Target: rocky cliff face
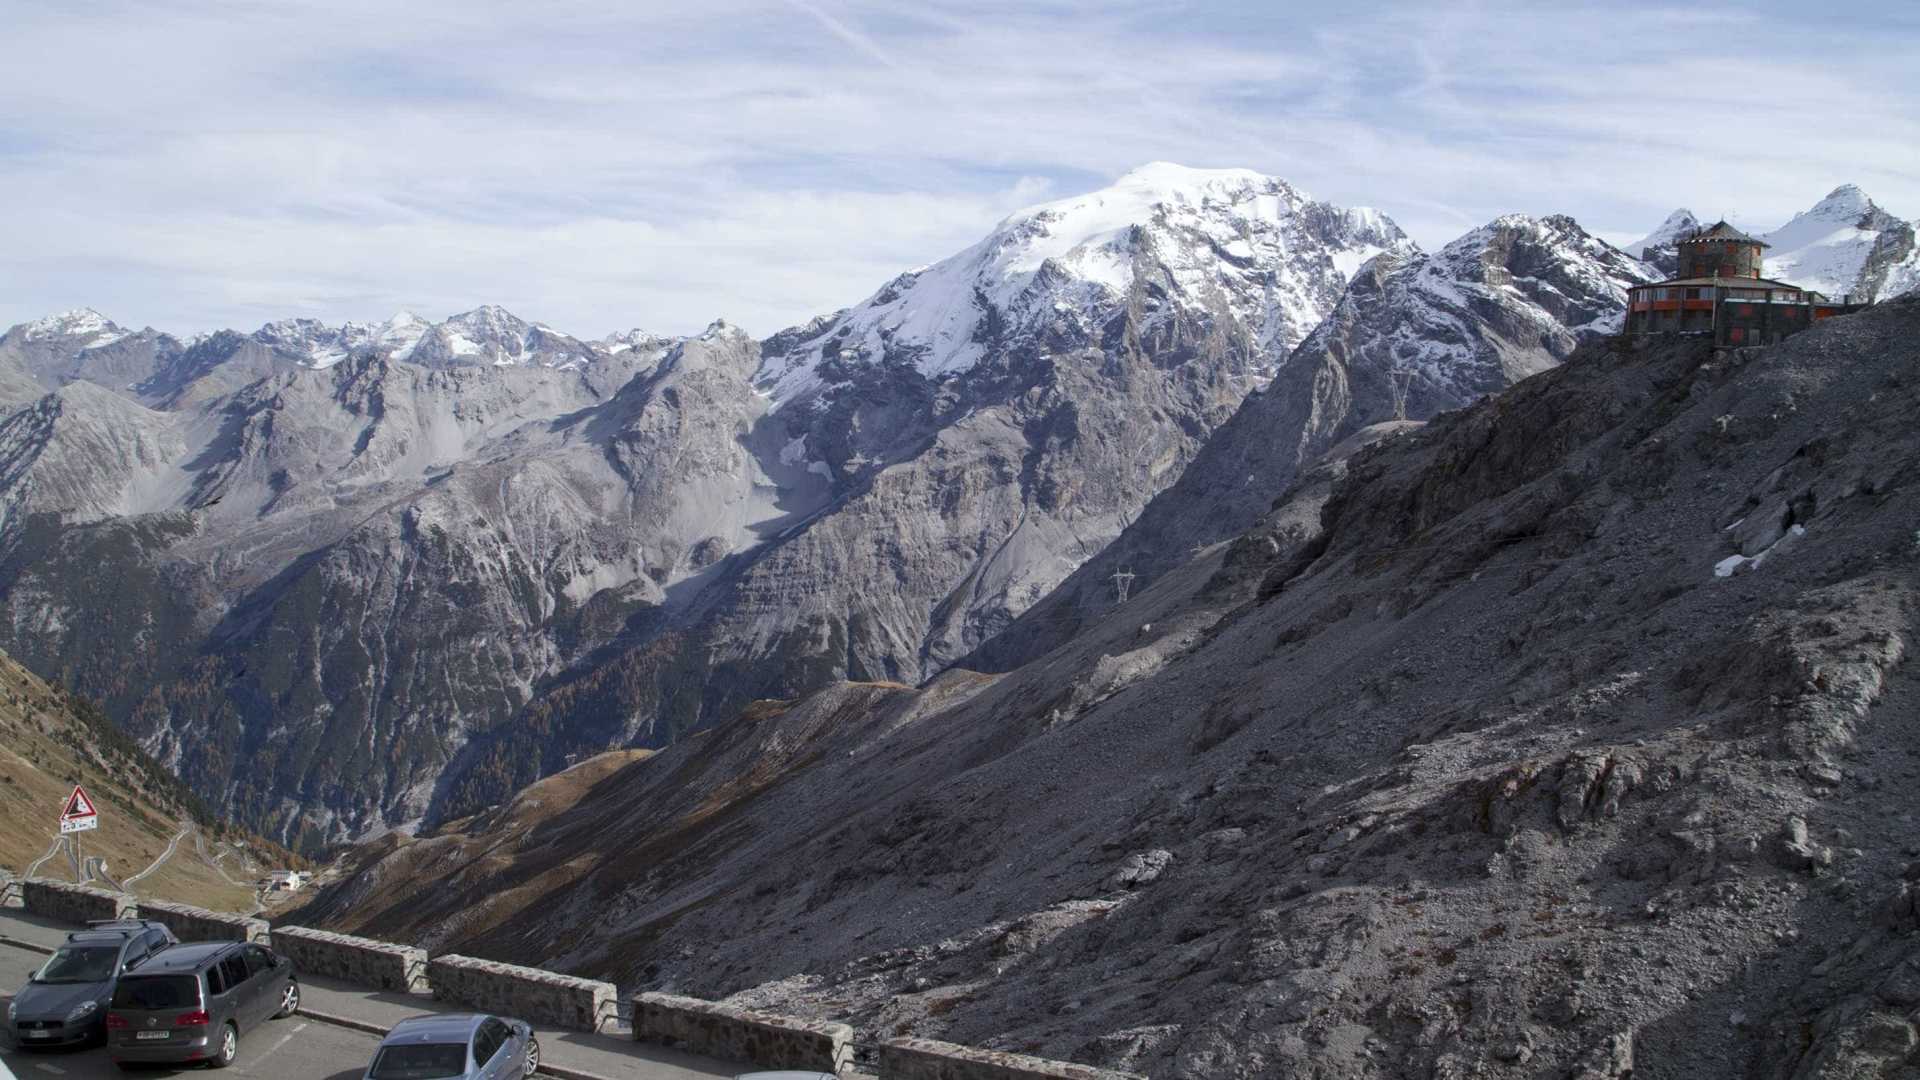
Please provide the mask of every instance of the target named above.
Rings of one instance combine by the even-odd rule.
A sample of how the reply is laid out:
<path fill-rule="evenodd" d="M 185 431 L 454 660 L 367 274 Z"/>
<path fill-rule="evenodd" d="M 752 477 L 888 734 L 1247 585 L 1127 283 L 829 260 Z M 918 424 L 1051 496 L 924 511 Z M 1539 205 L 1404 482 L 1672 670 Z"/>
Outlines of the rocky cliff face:
<path fill-rule="evenodd" d="M 1559 363 L 1579 345 L 1617 331 L 1628 286 L 1647 279 L 1648 269 L 1564 218 L 1508 216 L 1474 230 L 1432 255 L 1381 256 L 1362 268 L 1331 315 L 1289 356 L 1270 386 L 1249 398 L 1168 490 L 1156 497 L 1120 537 L 966 663 L 981 669 L 1005 670 L 1064 641 L 1083 625 L 1105 616 L 1117 598 L 1115 573 L 1133 574 L 1132 588 L 1143 588 L 1205 546 L 1236 536 L 1254 523 L 1306 465 L 1362 428 L 1395 420 L 1424 419 L 1472 402 Z"/>
<path fill-rule="evenodd" d="M 155 348 L 103 390 L 96 355 L 117 329 L 101 320 L 67 320 L 31 370 L 65 386 L 0 424 L 0 499 L 9 641 L 35 667 L 76 677 L 204 790 L 286 838 L 319 843 L 487 805 L 577 756 L 627 742 L 658 746 L 762 696 L 797 694 L 846 676 L 917 681 L 971 650 L 1110 541 L 1336 302 L 1351 271 L 1373 255 L 1414 251 L 1383 215 L 1333 208 L 1258 174 L 1149 166 L 1103 192 L 1018 213 L 968 252 L 893 282 L 857 307 L 757 344 L 724 325 L 680 344 L 634 332 L 591 343 L 486 307 L 432 325 L 405 315 L 378 326 L 291 320 Z M 128 601 L 104 619 L 88 567 L 111 566 Z M 42 333 L 28 326 L 0 340 L 24 355 Z"/>
<path fill-rule="evenodd" d="M 1378 253 L 1414 250 L 1384 216 L 1315 203 L 1282 181 L 1239 170 L 1191 170 L 1157 164 L 1130 174 L 1109 190 L 1016 213 L 979 244 L 935 266 L 900 277 L 858 306 L 768 340 L 757 379 L 771 406 L 752 436 L 763 460 L 825 486 L 828 503 L 798 502 L 789 525 L 718 573 L 675 619 L 634 629 L 620 649 L 566 675 L 519 720 L 474 745 L 477 771 L 513 782 L 449 791 L 450 813 L 498 799 L 552 766 L 551 747 L 597 750 L 611 716 L 631 717 L 629 736 L 653 745 L 736 712 L 753 698 L 790 696 L 839 678 L 919 682 L 970 651 L 1111 541 L 1154 493 L 1178 477 L 1203 443 L 1336 300 L 1352 267 Z"/>
<path fill-rule="evenodd" d="M 446 764 L 471 735 L 510 718 L 559 666 L 615 636 L 634 613 L 664 607 L 669 589 L 721 553 L 758 542 L 752 524 L 778 518 L 773 489 L 741 441 L 763 404 L 749 386 L 759 352 L 742 333 L 717 327 L 628 381 L 612 381 L 637 365 L 424 367 L 365 354 L 316 370 L 293 365 L 200 403 L 153 410 L 86 382 L 73 382 L 0 422 L 0 468 L 10 640 L 35 667 L 65 675 L 102 697 L 150 748 L 235 812 L 307 843 L 407 822 L 424 814 Z"/>
<path fill-rule="evenodd" d="M 1903 661 L 1915 629 L 1916 388 L 1908 370 L 1920 299 L 1829 322 L 1772 348 L 1721 355 L 1692 341 L 1599 342 L 1503 393 L 1383 439 L 1371 428 L 1322 457 L 1249 531 L 1177 568 L 1052 652 L 999 677 L 952 670 L 924 688 L 844 684 L 797 701 L 769 702 L 643 762 L 608 762 L 580 804 L 521 829 L 519 811 L 373 852 L 306 916 L 446 948 L 851 1021 L 871 1037 L 910 1032 L 1196 1080 L 1268 1076 L 1727 1075 L 1777 1080 L 1898 1075 L 1912 1064 L 1916 913 L 1912 838 L 1920 696 Z"/>

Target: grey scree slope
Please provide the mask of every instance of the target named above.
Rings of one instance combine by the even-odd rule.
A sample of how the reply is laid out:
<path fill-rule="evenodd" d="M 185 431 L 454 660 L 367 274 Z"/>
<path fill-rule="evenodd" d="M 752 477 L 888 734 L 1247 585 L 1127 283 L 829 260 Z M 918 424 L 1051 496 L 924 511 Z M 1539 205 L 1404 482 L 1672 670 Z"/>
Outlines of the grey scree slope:
<path fill-rule="evenodd" d="M 1184 1078 L 1486 1076 L 1844 1078 L 1913 1074 L 1920 987 L 1919 693 L 1903 660 L 1916 616 L 1920 299 L 1905 298 L 1769 348 L 1719 357 L 1692 343 L 1597 345 L 1500 396 L 1360 449 L 1370 430 L 1309 471 L 1251 531 L 1209 549 L 1055 651 L 1001 677 L 951 672 L 921 690 L 845 684 L 796 703 L 772 704 L 611 775 L 577 808 L 524 835 L 474 834 L 484 856 L 440 859 L 460 838 L 396 842 L 372 853 L 336 895 L 379 893 L 384 904 L 338 915 L 371 931 L 658 988 L 853 1021 L 867 1038 L 914 1034 Z"/>

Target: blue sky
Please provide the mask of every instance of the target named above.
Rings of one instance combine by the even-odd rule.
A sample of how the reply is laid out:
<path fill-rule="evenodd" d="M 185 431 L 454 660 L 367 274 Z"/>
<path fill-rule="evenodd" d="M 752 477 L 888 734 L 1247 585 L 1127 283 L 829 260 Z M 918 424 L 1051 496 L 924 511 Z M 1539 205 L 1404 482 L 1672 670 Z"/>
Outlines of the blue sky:
<path fill-rule="evenodd" d="M 1429 249 L 1503 212 L 1566 213 L 1618 241 L 1648 231 L 1677 205 L 1765 229 L 1852 181 L 1897 215 L 1920 218 L 1920 5 L 1858 3 L 1831 19 L 1809 4 L 1560 5 L 984 2 L 912 5 L 818 0 L 501 4 L 470 0 L 227 2 L 0 0 L 8 44 L 0 90 L 0 326 L 83 304 L 123 322 L 184 332 L 292 316 L 376 320 L 404 307 L 435 318 L 489 301 L 588 337 L 631 326 L 683 334 L 721 316 L 762 334 L 860 299 L 897 271 L 951 254 L 1021 205 L 1095 188 L 1147 160 L 1252 168 L 1285 177 L 1323 200 L 1382 208 Z"/>

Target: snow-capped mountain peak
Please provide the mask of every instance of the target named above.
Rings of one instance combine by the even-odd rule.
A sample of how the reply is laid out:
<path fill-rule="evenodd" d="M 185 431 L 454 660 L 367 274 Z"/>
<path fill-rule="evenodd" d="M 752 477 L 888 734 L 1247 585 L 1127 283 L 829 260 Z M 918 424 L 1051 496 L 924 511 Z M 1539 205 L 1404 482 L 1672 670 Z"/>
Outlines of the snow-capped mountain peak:
<path fill-rule="evenodd" d="M 630 352 L 638 356 L 658 357 L 662 355 L 676 343 L 677 339 L 668 336 L 656 334 L 639 328 L 635 328 L 610 334 L 595 343 L 611 356 Z"/>
<path fill-rule="evenodd" d="M 1560 214 L 1539 218 L 1513 213 L 1468 232 L 1432 256 L 1413 261 L 1402 272 L 1404 287 L 1395 316 L 1400 325 L 1431 327 L 1430 332 L 1393 343 L 1394 363 L 1420 372 L 1422 381 L 1435 386 L 1451 385 L 1457 397 L 1498 384 L 1498 378 L 1485 372 L 1484 348 L 1476 335 L 1457 330 L 1479 320 L 1499 323 L 1505 336 L 1546 342 L 1532 356 L 1521 359 L 1517 349 L 1501 358 L 1509 367 L 1498 375 L 1509 380 L 1525 376 L 1564 357 L 1582 337 L 1613 333 L 1619 328 L 1628 288 L 1650 279 L 1645 265 L 1587 232 L 1574 219 Z"/>
<path fill-rule="evenodd" d="M 293 318 L 267 323 L 253 334 L 255 339 L 313 368 L 326 368 L 358 354 L 375 354 L 396 359 L 406 359 L 431 325 L 409 312 L 402 311 L 380 324 L 349 322 L 335 328 L 313 318 Z"/>
<path fill-rule="evenodd" d="M 396 358 L 407 358 L 431 326 L 429 322 L 410 311 L 402 309 L 373 331 L 373 342 L 376 347 L 388 351 Z"/>
<path fill-rule="evenodd" d="M 1658 263 L 1662 254 L 1671 254 L 1678 240 L 1699 229 L 1702 223 L 1690 209 L 1680 208 L 1673 211 L 1661 224 L 1649 234 L 1623 248 L 1633 258 L 1652 263 Z"/>
<path fill-rule="evenodd" d="M 578 367 L 623 350 L 603 344 L 583 342 L 538 323 L 530 322 L 497 305 L 483 305 L 433 324 L 405 310 L 378 324 L 350 322 L 335 328 L 309 318 L 282 320 L 264 325 L 253 337 L 306 366 L 323 369 L 355 355 L 372 355 L 436 366 L 478 363 L 500 365 L 534 364 L 549 367 Z"/>
<path fill-rule="evenodd" d="M 1853 221 L 1877 208 L 1870 197 L 1857 185 L 1849 183 L 1838 186 L 1813 207 L 1798 216 L 1802 217 L 1841 221 Z"/>
<path fill-rule="evenodd" d="M 1771 246 L 1765 253 L 1768 276 L 1827 293 L 1836 298 L 1851 296 L 1857 299 L 1894 296 L 1920 281 L 1920 251 L 1916 251 L 1914 226 L 1881 209 L 1859 186 L 1845 183 L 1781 227 L 1760 237 Z"/>
<path fill-rule="evenodd" d="M 1355 269 L 1381 251 L 1413 252 L 1414 244 L 1383 213 L 1316 202 L 1284 180 L 1243 169 L 1195 169 L 1159 161 L 1133 170 L 1102 190 L 1040 204 L 1010 215 L 977 244 L 928 267 L 899 276 L 813 334 L 777 334 L 793 346 L 768 355 L 758 380 L 783 402 L 823 385 L 822 363 L 907 363 L 932 380 L 957 375 L 1024 337 L 1061 333 L 1090 339 L 1099 327 L 1123 312 L 1147 322 L 1179 312 L 1202 313 L 1209 322 L 1236 322 L 1246 329 L 1270 366 L 1300 341 L 1333 306 Z M 1156 292 L 1150 310 L 1128 304 L 1148 282 Z"/>
<path fill-rule="evenodd" d="M 18 334 L 23 341 L 62 339 L 70 340 L 79 348 L 98 347 L 126 336 L 131 332 L 125 330 L 97 311 L 90 308 L 79 308 L 51 315 L 13 328 L 7 336 Z"/>

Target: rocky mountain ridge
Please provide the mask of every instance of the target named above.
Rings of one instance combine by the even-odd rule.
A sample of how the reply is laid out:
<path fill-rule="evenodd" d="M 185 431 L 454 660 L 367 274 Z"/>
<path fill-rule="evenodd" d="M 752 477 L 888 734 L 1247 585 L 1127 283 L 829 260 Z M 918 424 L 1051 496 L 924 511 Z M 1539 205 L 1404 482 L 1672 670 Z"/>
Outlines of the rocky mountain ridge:
<path fill-rule="evenodd" d="M 295 321 L 186 341 L 143 330 L 96 349 L 91 324 L 60 338 L 8 333 L 0 358 L 46 388 L 0 424 L 0 584 L 7 639 L 31 665 L 81 683 L 202 790 L 220 793 L 245 820 L 309 846 L 470 811 L 611 744 L 662 745 L 761 696 L 799 693 L 842 675 L 917 681 L 962 656 L 1105 545 L 1185 464 L 1337 299 L 1350 266 L 1379 249 L 1412 250 L 1384 216 L 1317 204 L 1278 179 L 1157 166 L 1100 193 L 1018 214 L 985 243 L 840 315 L 756 343 L 722 323 L 679 343 L 633 333 L 592 344 L 487 307 L 424 328 L 417 319 L 336 329 Z M 914 335 L 930 288 L 963 270 L 980 288 L 935 326 L 966 327 L 966 343 Z M 97 618 L 103 566 L 120 597 L 115 618 Z"/>
<path fill-rule="evenodd" d="M 1599 340 L 1507 391 L 1417 425 L 1369 425 L 1314 461 L 1250 529 L 1201 551 L 1080 632 L 1001 676 L 953 670 L 922 687 L 856 683 L 751 707 L 734 721 L 640 761 L 605 761 L 570 808 L 463 823 L 446 835 L 384 844 L 302 915 L 384 936 L 852 1022 L 871 1035 L 907 1033 L 1047 1054 L 1179 1080 L 1289 1075 L 1844 1078 L 1905 1075 L 1919 1044 L 1915 816 L 1920 700 L 1905 658 L 1917 615 L 1916 384 L 1909 371 L 1920 297 L 1826 322 L 1777 346 L 1720 352 L 1693 340 Z"/>
<path fill-rule="evenodd" d="M 1772 247 L 1767 253 L 1768 271 L 1788 281 L 1823 291 L 1834 298 L 1851 297 L 1869 302 L 1894 297 L 1920 286 L 1920 247 L 1916 247 L 1914 222 L 1903 221 L 1879 207 L 1858 187 L 1849 183 L 1836 188 L 1812 208 L 1796 216 L 1785 225 L 1762 236 Z"/>
<path fill-rule="evenodd" d="M 931 377 L 965 372 L 992 355 L 1031 340 L 1041 349 L 1088 340 L 1107 330 L 1119 302 L 1138 310 L 1132 347 L 1155 352 L 1160 342 L 1177 346 L 1180 327 L 1193 325 L 1207 349 L 1236 351 L 1253 361 L 1286 352 L 1314 327 L 1360 264 L 1380 252 L 1410 253 L 1416 248 L 1391 220 L 1369 208 L 1346 210 L 1313 200 L 1283 180 L 1240 169 L 1195 169 L 1159 162 L 1131 171 L 1106 190 L 1036 206 L 1008 217 L 979 243 L 933 266 L 902 274 L 860 305 L 814 324 L 792 345 L 770 353 L 760 378 L 782 404 L 836 379 L 848 365 L 903 364 Z"/>
<path fill-rule="evenodd" d="M 1650 279 L 1650 269 L 1587 233 L 1569 218 L 1511 215 L 1471 231 L 1434 255 L 1380 256 L 1362 268 L 1331 315 L 1289 356 L 1272 384 L 1249 398 L 1173 485 L 1158 495 L 1120 537 L 965 662 L 983 670 L 1006 670 L 1063 642 L 1086 623 L 1104 617 L 1115 598 L 1113 574 L 1131 575 L 1130 586 L 1141 589 L 1190 558 L 1193 551 L 1237 535 L 1256 522 L 1308 464 L 1364 428 L 1393 421 L 1422 420 L 1469 404 L 1559 363 L 1581 345 L 1617 332 L 1628 286 Z"/>

